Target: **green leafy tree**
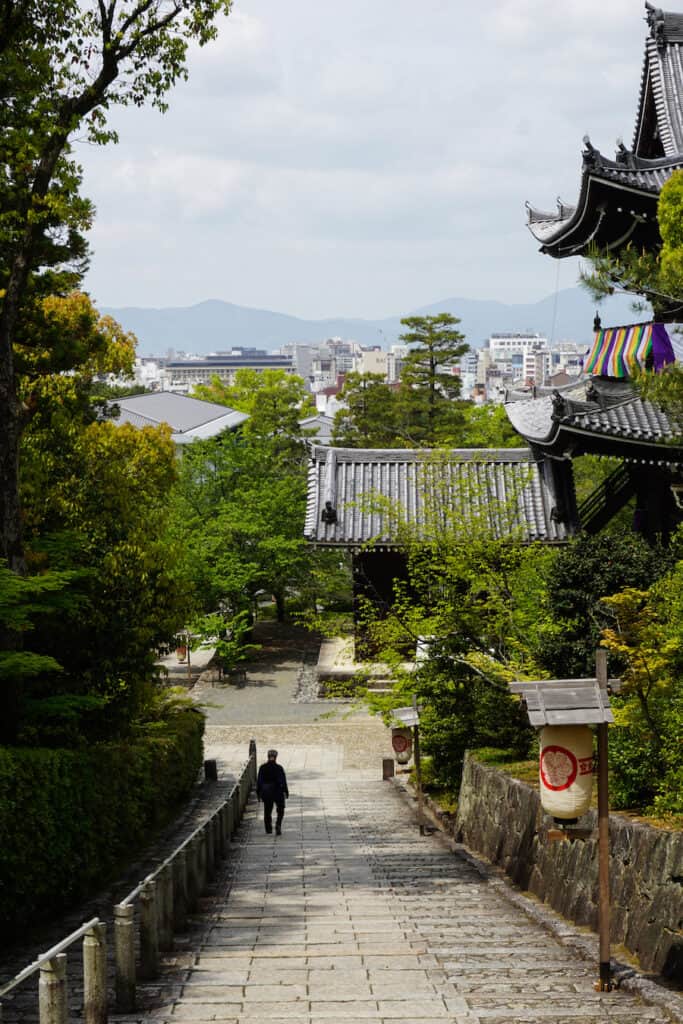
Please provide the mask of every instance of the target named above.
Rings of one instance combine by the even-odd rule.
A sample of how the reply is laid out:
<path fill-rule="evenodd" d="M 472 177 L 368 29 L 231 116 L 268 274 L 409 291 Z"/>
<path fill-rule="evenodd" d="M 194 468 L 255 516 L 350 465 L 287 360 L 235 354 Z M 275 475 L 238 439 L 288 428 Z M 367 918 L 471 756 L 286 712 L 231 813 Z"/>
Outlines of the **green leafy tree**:
<path fill-rule="evenodd" d="M 107 113 L 112 105 L 150 104 L 164 110 L 169 89 L 186 75 L 186 53 L 190 41 L 207 42 L 215 36 L 217 15 L 229 12 L 230 0 L 110 0 L 83 4 L 68 0 L 24 0 L 0 4 L 0 118 L 3 130 L 0 151 L 0 421 L 0 555 L 12 570 L 24 570 L 19 493 L 18 453 L 24 415 L 18 389 L 15 349 L 38 296 L 66 293 L 76 285 L 84 268 L 88 250 L 82 237 L 92 218 L 92 206 L 79 197 L 80 173 L 70 147 L 77 136 L 98 144 L 115 140 L 115 132 L 107 127 Z"/>
<path fill-rule="evenodd" d="M 140 430 L 99 420 L 99 406 L 92 401 L 92 384 L 99 374 L 129 372 L 134 358 L 134 339 L 109 317 L 101 317 L 86 295 L 75 293 L 64 297 L 50 296 L 35 305 L 30 344 L 16 346 L 17 362 L 22 372 L 18 384 L 26 418 L 21 445 L 21 491 L 28 576 L 15 575 L 16 587 L 47 589 L 50 580 L 59 580 L 60 588 L 50 590 L 50 603 L 44 601 L 27 641 L 34 666 L 36 654 L 44 659 L 44 672 L 12 673 L 0 688 L 1 720 L 4 738 L 12 740 L 27 698 L 44 700 L 59 693 L 100 698 L 110 706 L 112 727 L 123 727 L 135 712 L 152 671 L 152 646 L 174 632 L 184 620 L 183 598 L 168 574 L 174 555 L 161 541 L 170 492 L 176 477 L 176 459 L 168 428 Z M 19 664 L 30 653 L 13 644 L 5 645 L 3 657 Z M 1 616 L 6 630 L 21 641 L 27 633 L 12 616 Z"/>
<path fill-rule="evenodd" d="M 452 437 L 447 439 L 454 447 L 471 448 L 503 448 L 526 447 L 526 443 L 513 428 L 503 406 L 489 403 L 478 405 L 468 402 L 461 402 L 458 411 L 462 419 L 457 431 Z"/>
<path fill-rule="evenodd" d="M 276 434 L 270 437 L 227 435 L 211 441 L 195 443 L 184 452 L 174 507 L 173 534 L 178 545 L 189 554 L 184 566 L 186 575 L 204 611 L 211 612 L 222 607 L 231 615 L 243 610 L 251 611 L 260 592 L 272 594 L 276 602 L 278 618 L 284 618 L 286 597 L 308 575 L 310 551 L 303 537 L 306 491 L 305 458 L 294 461 L 290 456 L 289 441 Z M 289 454 L 283 458 L 283 445 Z"/>
<path fill-rule="evenodd" d="M 668 571 L 672 563 L 672 555 L 663 549 L 652 549 L 640 536 L 630 532 L 601 532 L 597 536 L 580 535 L 563 548 L 550 565 L 547 580 L 547 615 L 540 633 L 534 637 L 535 655 L 551 676 L 559 678 L 587 677 L 594 673 L 595 650 L 599 643 L 602 630 L 608 626 L 609 620 L 602 599 L 611 596 L 626 587 L 645 588 Z"/>
<path fill-rule="evenodd" d="M 389 386 L 381 374 L 350 372 L 346 377 L 338 399 L 344 404 L 335 414 L 332 438 L 333 445 L 355 448 L 374 448 L 395 447 L 401 443 L 397 438 L 398 432 L 396 391 Z"/>
<path fill-rule="evenodd" d="M 37 440 L 25 461 L 31 472 L 31 484 L 42 497 L 30 505 L 32 514 L 27 534 L 31 569 L 74 573 L 70 593 L 74 607 L 71 612 L 42 617 L 31 638 L 36 650 L 52 657 L 63 667 L 58 679 L 35 680 L 29 691 L 33 697 L 46 697 L 57 691 L 98 695 L 107 701 L 112 731 L 127 727 L 144 702 L 153 671 L 154 647 L 170 638 L 186 619 L 189 604 L 173 569 L 179 556 L 164 534 L 177 468 L 174 448 L 168 427 L 138 429 L 130 425 L 96 421 L 58 436 L 69 445 L 55 453 L 48 433 Z"/>
<path fill-rule="evenodd" d="M 315 408 L 306 390 L 303 378 L 280 369 L 266 369 L 262 371 L 249 368 L 242 368 L 236 371 L 234 383 L 228 384 L 215 376 L 210 385 L 197 385 L 194 390 L 195 397 L 225 405 L 250 415 L 242 428 L 243 433 L 248 436 L 267 438 L 278 437 L 281 441 L 287 441 L 294 451 L 303 451 L 301 420 L 315 413 Z M 288 446 L 282 445 L 282 451 Z"/>
<path fill-rule="evenodd" d="M 509 697 L 507 681 L 539 670 L 529 644 L 545 615 L 545 568 L 555 556 L 551 549 L 521 544 L 515 528 L 514 498 L 487 507 L 476 487 L 464 484 L 456 494 L 447 474 L 437 472 L 441 460 L 432 457 L 423 464 L 425 508 L 419 524 L 410 522 L 395 508 L 395 535 L 406 557 L 407 579 L 394 581 L 395 600 L 390 609 L 381 612 L 367 603 L 368 628 L 379 658 L 394 666 L 394 686 L 387 696 L 368 694 L 370 706 L 390 717 L 392 708 L 409 703 L 413 691 L 424 705 L 423 728 L 426 752 L 432 756 L 436 781 L 454 792 L 458 785 L 465 748 L 483 745 L 511 748 L 521 757 L 526 751 L 531 737 L 516 702 Z M 421 652 L 416 673 L 403 664 L 414 659 L 419 645 Z M 491 512 L 505 537 L 498 537 L 491 523 Z"/>
<path fill-rule="evenodd" d="M 464 341 L 464 335 L 456 329 L 460 320 L 447 312 L 432 316 L 417 316 L 404 318 L 400 321 L 407 329 L 399 338 L 412 347 L 404 360 L 399 398 L 400 414 L 400 431 L 408 445 L 438 444 L 445 436 L 452 436 L 461 422 L 460 412 L 455 401 L 460 393 L 461 382 L 458 376 L 449 372 L 448 367 L 456 364 L 469 347 Z"/>
<path fill-rule="evenodd" d="M 658 814 L 683 814 L 683 565 L 679 562 L 672 572 L 647 590 L 628 588 L 602 602 L 612 622 L 603 632 L 603 643 L 623 667 L 621 693 L 612 699 L 616 726 L 611 730 L 610 757 L 612 769 L 612 796 L 615 806 L 640 809 Z"/>

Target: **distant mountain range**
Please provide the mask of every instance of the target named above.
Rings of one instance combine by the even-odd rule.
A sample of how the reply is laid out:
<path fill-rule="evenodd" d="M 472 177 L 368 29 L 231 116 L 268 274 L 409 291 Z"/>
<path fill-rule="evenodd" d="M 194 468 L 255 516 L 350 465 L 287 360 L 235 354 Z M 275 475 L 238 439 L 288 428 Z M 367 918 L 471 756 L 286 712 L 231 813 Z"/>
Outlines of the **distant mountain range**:
<path fill-rule="evenodd" d="M 402 329 L 399 318 L 406 315 L 426 315 L 449 311 L 461 319 L 460 327 L 472 347 L 480 347 L 490 334 L 502 332 L 537 332 L 552 341 L 571 340 L 588 344 L 592 335 L 595 305 L 585 291 L 572 287 L 532 304 L 509 304 L 493 301 L 451 298 L 396 316 L 383 319 L 336 318 L 309 320 L 271 311 L 248 308 L 217 300 L 208 300 L 189 307 L 172 307 L 157 309 L 132 307 L 103 309 L 139 338 L 139 355 L 165 355 L 169 349 L 201 354 L 243 346 L 274 350 L 289 342 L 316 343 L 335 336 L 355 340 L 364 345 L 381 345 L 384 349 L 397 341 Z M 632 313 L 629 299 L 624 296 L 612 296 L 599 307 L 603 325 L 608 326 L 637 322 L 646 316 Z"/>

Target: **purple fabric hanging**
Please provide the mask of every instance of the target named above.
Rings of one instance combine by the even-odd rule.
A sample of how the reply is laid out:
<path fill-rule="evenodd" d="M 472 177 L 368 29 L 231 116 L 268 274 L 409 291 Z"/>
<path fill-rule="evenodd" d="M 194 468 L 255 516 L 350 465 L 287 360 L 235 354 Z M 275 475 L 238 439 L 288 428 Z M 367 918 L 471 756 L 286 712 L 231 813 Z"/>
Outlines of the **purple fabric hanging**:
<path fill-rule="evenodd" d="M 664 324 L 655 322 L 652 326 L 652 345 L 653 369 L 657 372 L 661 371 L 665 365 L 675 362 L 675 357 L 672 345 Z"/>

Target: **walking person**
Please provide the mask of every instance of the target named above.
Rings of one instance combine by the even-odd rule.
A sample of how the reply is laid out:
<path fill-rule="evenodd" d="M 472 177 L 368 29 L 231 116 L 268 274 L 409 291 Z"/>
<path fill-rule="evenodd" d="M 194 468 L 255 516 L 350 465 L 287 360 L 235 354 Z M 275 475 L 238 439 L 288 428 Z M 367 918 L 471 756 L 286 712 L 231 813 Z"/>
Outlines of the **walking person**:
<path fill-rule="evenodd" d="M 285 772 L 281 765 L 275 763 L 279 752 L 273 748 L 267 751 L 267 761 L 259 767 L 257 781 L 257 796 L 259 801 L 263 800 L 264 808 L 264 823 L 266 833 L 272 834 L 272 814 L 273 804 L 276 808 L 276 835 L 281 835 L 281 828 L 285 807 L 285 800 L 289 795 Z"/>

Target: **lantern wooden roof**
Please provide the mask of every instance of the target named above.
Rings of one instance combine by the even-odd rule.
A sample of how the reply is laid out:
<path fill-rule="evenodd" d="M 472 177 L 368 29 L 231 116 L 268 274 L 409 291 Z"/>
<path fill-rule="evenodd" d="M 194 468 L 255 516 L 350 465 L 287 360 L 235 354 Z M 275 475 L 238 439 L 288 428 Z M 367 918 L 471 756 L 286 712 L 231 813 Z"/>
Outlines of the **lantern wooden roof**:
<path fill-rule="evenodd" d="M 602 688 L 596 678 L 587 679 L 546 680 L 534 681 L 517 681 L 509 684 L 510 691 L 521 696 L 526 706 L 530 724 L 535 727 L 563 725 L 590 725 L 615 722 L 609 703 L 609 693 L 607 688 Z M 619 680 L 609 681 L 617 685 Z"/>

